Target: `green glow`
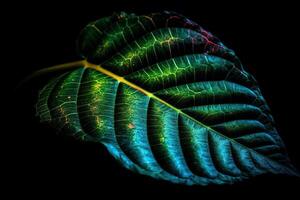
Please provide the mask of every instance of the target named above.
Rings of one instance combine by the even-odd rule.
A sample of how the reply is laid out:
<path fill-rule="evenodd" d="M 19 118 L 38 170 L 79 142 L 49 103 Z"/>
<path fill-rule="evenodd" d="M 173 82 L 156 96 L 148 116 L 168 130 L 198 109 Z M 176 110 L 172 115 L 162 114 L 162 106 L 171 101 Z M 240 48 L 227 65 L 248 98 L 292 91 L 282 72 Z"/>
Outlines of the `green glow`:
<path fill-rule="evenodd" d="M 91 23 L 81 32 L 78 42 L 79 52 L 86 60 L 64 64 L 41 70 L 36 75 L 57 70 L 69 70 L 50 82 L 41 90 L 37 107 L 37 113 L 41 120 L 51 123 L 60 131 L 83 140 L 98 142 L 106 146 L 108 150 L 123 166 L 132 171 L 159 179 L 190 185 L 195 184 L 205 185 L 210 184 L 230 184 L 254 176 L 267 173 L 298 175 L 289 161 L 282 141 L 273 125 L 274 123 L 268 107 L 255 81 L 249 73 L 245 71 L 233 51 L 227 48 L 213 36 L 191 21 L 173 13 L 166 12 L 147 16 L 141 16 L 121 14 L 105 18 Z"/>

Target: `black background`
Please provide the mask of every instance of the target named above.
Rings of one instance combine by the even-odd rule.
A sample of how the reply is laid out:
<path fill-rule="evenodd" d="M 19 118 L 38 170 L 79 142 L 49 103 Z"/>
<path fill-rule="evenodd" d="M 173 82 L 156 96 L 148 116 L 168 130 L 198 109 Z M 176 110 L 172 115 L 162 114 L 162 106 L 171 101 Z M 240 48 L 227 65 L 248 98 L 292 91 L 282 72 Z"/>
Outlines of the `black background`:
<path fill-rule="evenodd" d="M 300 170 L 300 153 L 298 122 L 299 104 L 299 77 L 298 73 L 299 43 L 299 32 L 297 28 L 299 24 L 299 17 L 296 11 L 297 6 L 287 1 L 283 3 L 271 3 L 264 5 L 260 3 L 229 3 L 190 1 L 119 1 L 107 0 L 94 3 L 85 1 L 79 3 L 71 2 L 63 2 L 16 3 L 3 8 L 8 12 L 2 16 L 2 30 L 6 53 L 2 68 L 3 94 L 4 103 L 1 104 L 4 111 L 9 111 L 5 114 L 4 125 L 8 128 L 0 130 L 2 134 L 9 137 L 1 141 L 8 145 L 4 151 L 8 161 L 4 162 L 7 169 L 2 171 L 7 177 L 5 185 L 10 188 L 9 195 L 58 195 L 62 193 L 69 195 L 95 195 L 99 198 L 109 195 L 114 196 L 118 195 L 143 198 L 150 196 L 158 198 L 162 195 L 201 198 L 205 196 L 226 194 L 238 197 L 250 196 L 257 197 L 262 194 L 269 195 L 283 194 L 288 196 L 294 194 L 300 189 L 299 178 L 282 176 L 268 176 L 258 177 L 239 184 L 227 186 L 211 186 L 207 187 L 176 185 L 131 173 L 119 166 L 100 144 L 86 143 L 78 141 L 56 134 L 54 130 L 39 123 L 39 119 L 35 115 L 34 103 L 36 103 L 38 90 L 45 84 L 50 76 L 44 76 L 24 85 L 16 90 L 15 88 L 19 82 L 33 71 L 61 63 L 79 60 L 75 47 L 75 41 L 80 30 L 89 22 L 111 14 L 115 11 L 135 12 L 139 15 L 156 11 L 171 10 L 176 11 L 199 23 L 202 27 L 216 35 L 225 45 L 234 50 L 241 60 L 243 64 L 256 78 L 266 99 L 270 106 L 279 132 L 285 143 L 293 164 Z"/>

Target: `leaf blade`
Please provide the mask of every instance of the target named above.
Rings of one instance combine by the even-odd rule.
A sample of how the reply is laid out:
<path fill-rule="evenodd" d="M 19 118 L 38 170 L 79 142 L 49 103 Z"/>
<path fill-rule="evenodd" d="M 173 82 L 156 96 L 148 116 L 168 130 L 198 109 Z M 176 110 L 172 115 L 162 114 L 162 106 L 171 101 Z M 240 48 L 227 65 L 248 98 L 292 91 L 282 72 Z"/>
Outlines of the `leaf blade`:
<path fill-rule="evenodd" d="M 55 86 L 49 85 L 41 92 L 40 101 L 37 107 L 38 113 L 42 118 L 50 120 L 59 127 L 66 127 L 74 136 L 77 132 L 82 139 L 103 143 L 114 157 L 125 167 L 142 174 L 176 183 L 205 185 L 231 183 L 268 172 L 295 175 L 297 173 L 289 162 L 282 142 L 275 128 L 272 116 L 254 78 L 244 70 L 237 57 L 216 38 L 196 24 L 181 16 L 167 13 L 143 17 L 123 14 L 104 19 L 90 24 L 80 35 L 79 47 L 87 60 L 82 62 L 82 67 L 59 79 Z M 73 78 L 72 74 L 82 72 L 81 76 Z M 46 110 L 48 97 L 50 114 Z M 56 120 L 57 116 L 68 121 Z M 77 93 L 75 102 L 72 94 Z M 69 87 L 60 88 L 61 84 Z M 63 107 L 64 112 L 57 111 Z M 58 100 L 52 96 L 59 96 Z"/>

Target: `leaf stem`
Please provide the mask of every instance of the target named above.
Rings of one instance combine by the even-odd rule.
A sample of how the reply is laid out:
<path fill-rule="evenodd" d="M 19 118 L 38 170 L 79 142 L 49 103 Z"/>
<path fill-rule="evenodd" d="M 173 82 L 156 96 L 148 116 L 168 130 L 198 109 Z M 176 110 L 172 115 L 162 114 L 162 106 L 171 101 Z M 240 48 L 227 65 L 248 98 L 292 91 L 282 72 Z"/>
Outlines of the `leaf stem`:
<path fill-rule="evenodd" d="M 24 85 L 25 84 L 32 79 L 39 76 L 53 72 L 70 69 L 81 67 L 84 67 L 87 62 L 85 61 L 87 60 L 80 60 L 78 61 L 70 62 L 57 65 L 42 69 L 34 72 L 19 82 L 19 83 L 16 88 L 17 89 Z"/>

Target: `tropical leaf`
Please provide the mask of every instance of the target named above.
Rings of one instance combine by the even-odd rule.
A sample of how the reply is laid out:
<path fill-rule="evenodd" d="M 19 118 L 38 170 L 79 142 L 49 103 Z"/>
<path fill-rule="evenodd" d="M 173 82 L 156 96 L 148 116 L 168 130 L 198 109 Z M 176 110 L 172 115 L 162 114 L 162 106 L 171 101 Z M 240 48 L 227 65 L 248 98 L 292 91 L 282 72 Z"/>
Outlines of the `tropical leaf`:
<path fill-rule="evenodd" d="M 206 185 L 232 183 L 250 177 L 266 173 L 298 175 L 289 160 L 283 143 L 275 128 L 272 116 L 254 78 L 245 70 L 234 52 L 223 45 L 218 39 L 195 23 L 176 13 L 164 12 L 140 16 L 132 14 L 119 13 L 88 24 L 81 33 L 78 40 L 78 50 L 85 60 L 60 66 L 55 68 L 78 67 L 70 70 L 49 82 L 41 91 L 37 105 L 37 114 L 43 122 L 48 122 L 54 125 L 58 131 L 75 136 L 80 139 L 104 144 L 112 155 L 126 168 L 144 175 L 177 183 Z"/>

